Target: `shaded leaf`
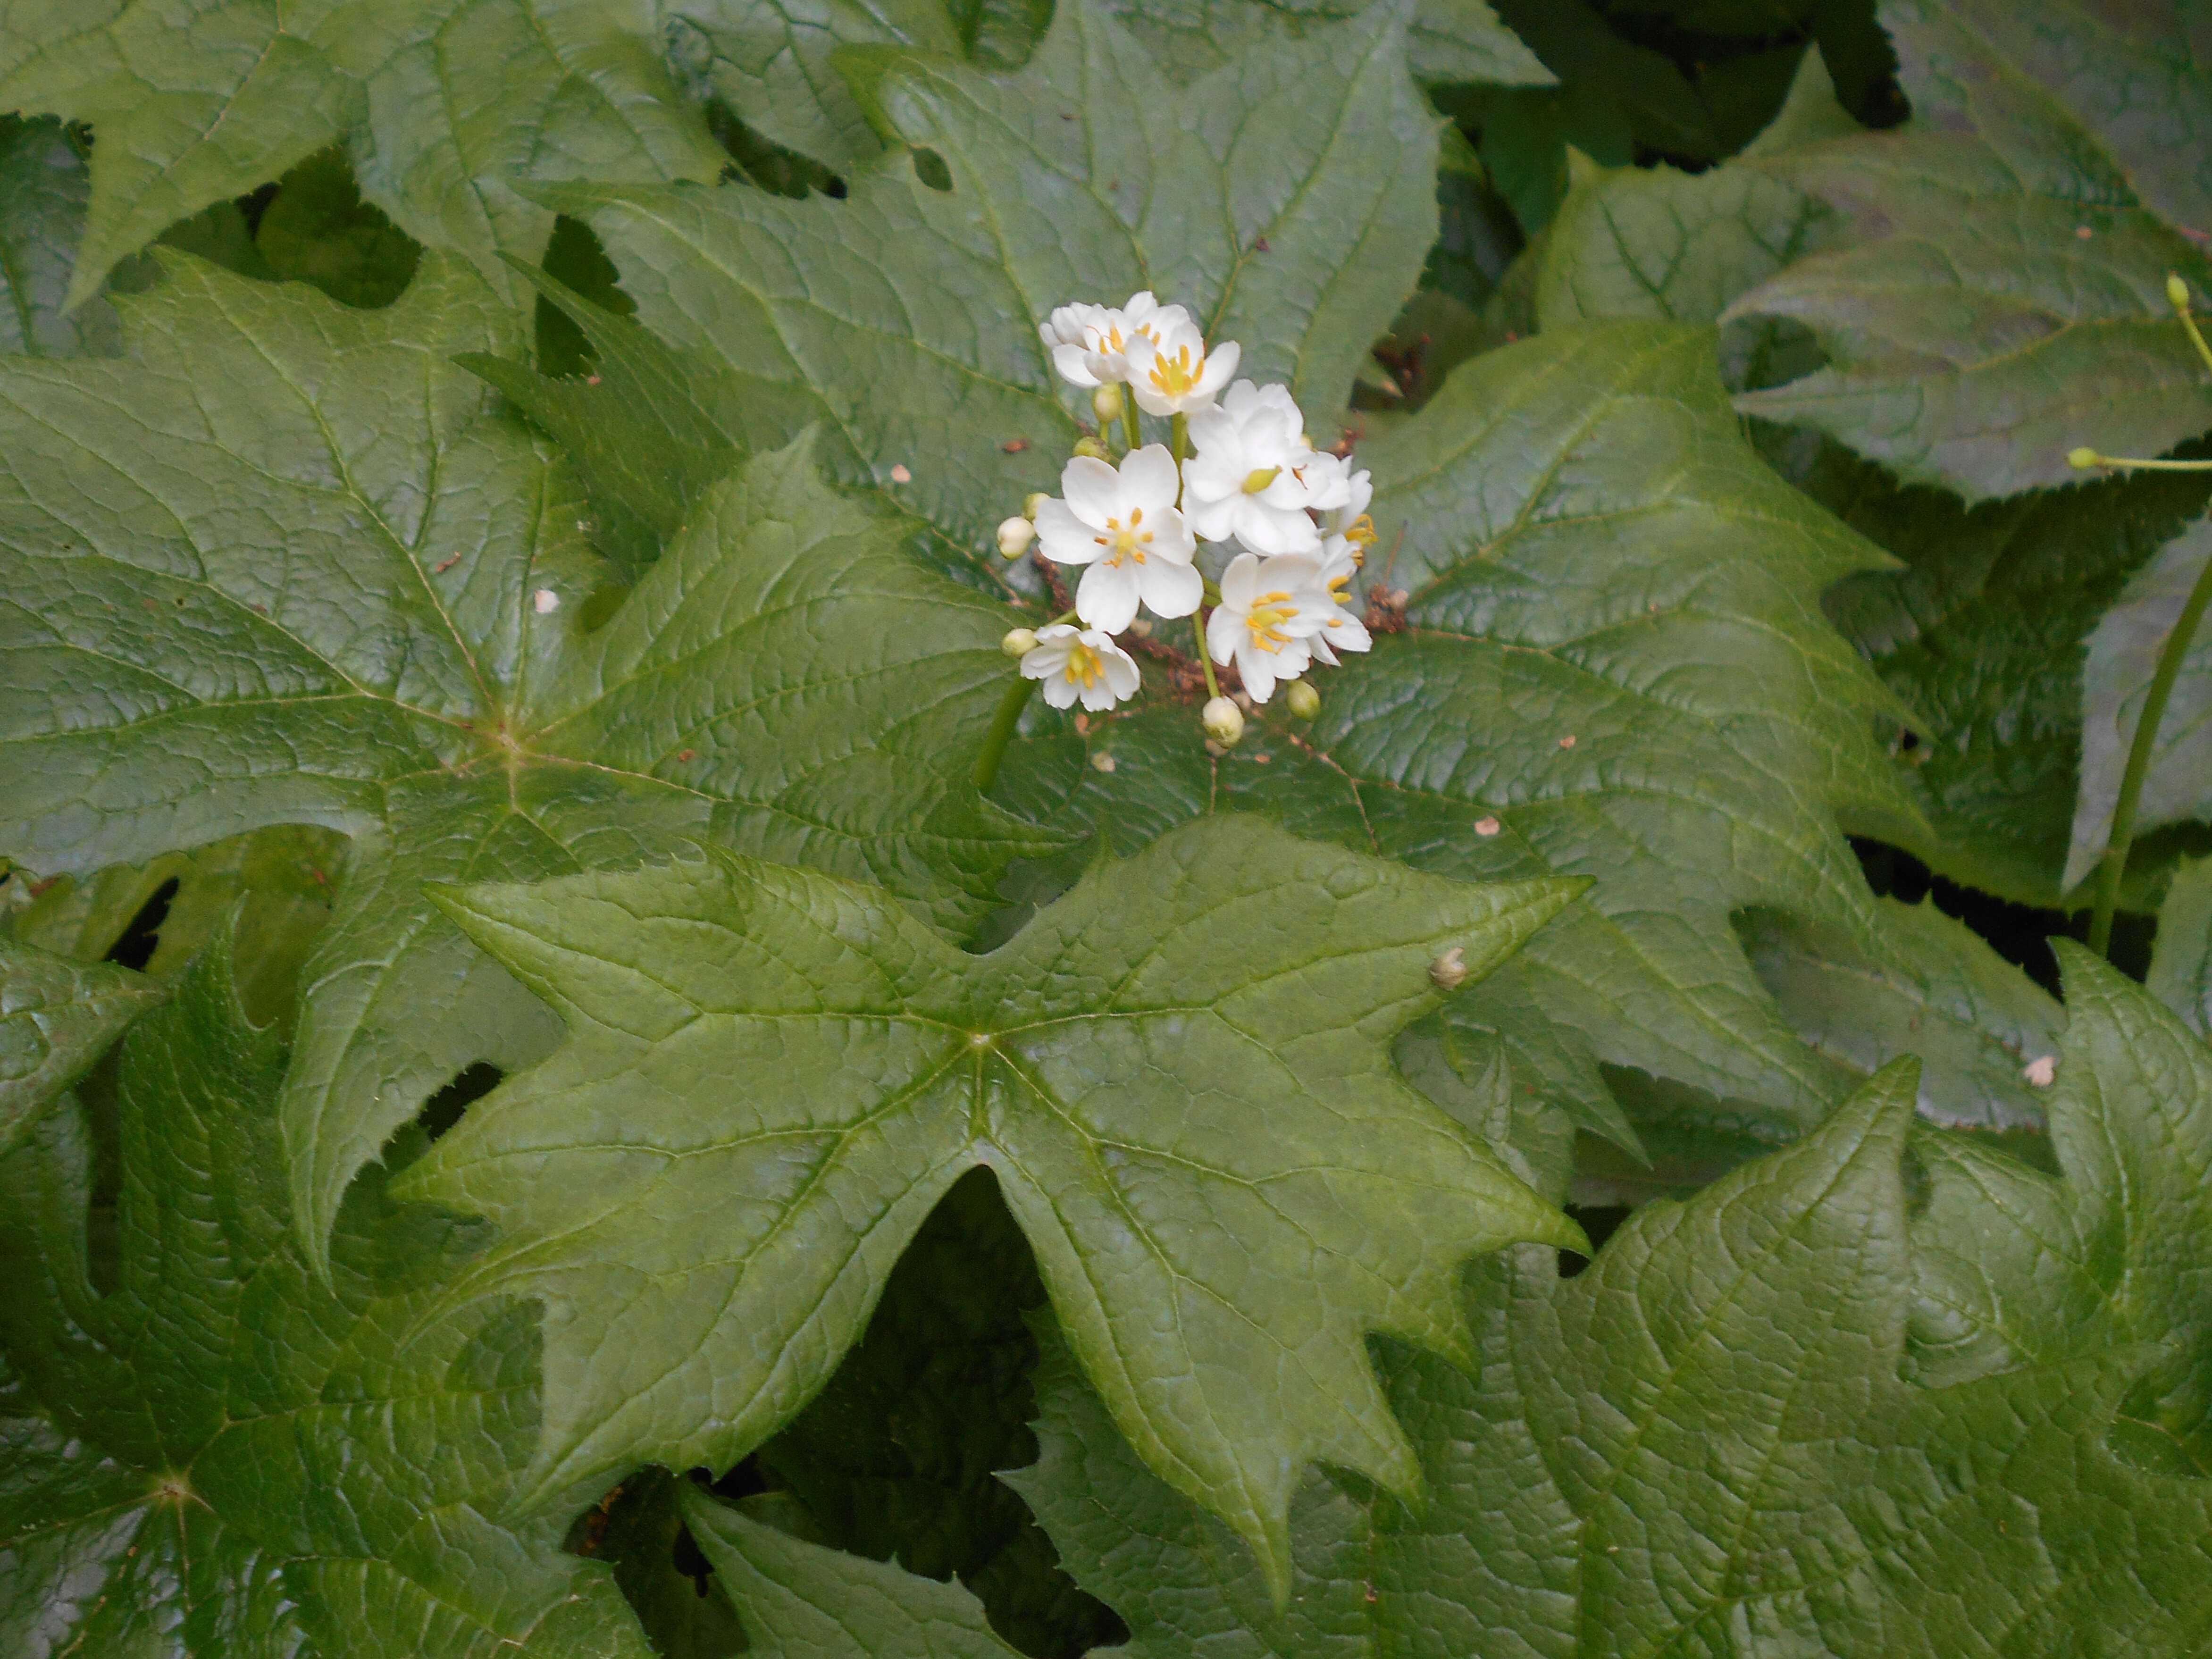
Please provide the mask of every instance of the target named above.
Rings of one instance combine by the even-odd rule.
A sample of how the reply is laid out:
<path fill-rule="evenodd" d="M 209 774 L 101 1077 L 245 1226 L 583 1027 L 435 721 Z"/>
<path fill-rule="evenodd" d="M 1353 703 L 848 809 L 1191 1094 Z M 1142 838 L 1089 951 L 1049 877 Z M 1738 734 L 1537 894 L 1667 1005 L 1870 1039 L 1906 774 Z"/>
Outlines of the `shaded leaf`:
<path fill-rule="evenodd" d="M 1917 1106 L 1923 1118 L 1954 1128 L 2041 1130 L 2045 1091 L 2027 1075 L 2027 1067 L 2055 1060 L 2064 1018 L 2057 1003 L 1966 927 L 1925 902 L 1917 905 L 1881 900 L 1879 933 L 1874 949 L 1775 912 L 1755 913 L 1743 927 L 1754 969 L 1799 1033 L 1814 1047 L 1868 1074 L 1901 1055 L 1917 1055 L 1923 1062 Z"/>
<path fill-rule="evenodd" d="M 692 1490 L 686 1490 L 684 1510 L 696 1538 L 740 1609 L 753 1650 L 769 1659 L 1012 1659 L 1019 1653 L 991 1632 L 980 1604 L 963 1589 L 918 1577 L 888 1565 L 799 1540 Z"/>
<path fill-rule="evenodd" d="M 168 978 L 181 971 L 219 932 L 227 932 L 236 944 L 238 994 L 249 1019 L 258 1026 L 277 1023 L 289 1028 L 300 970 L 332 913 L 334 884 L 345 866 L 343 839 L 327 830 L 280 824 L 182 853 L 164 854 L 142 865 L 111 866 L 82 881 L 64 874 L 13 918 L 14 938 L 86 963 L 108 959 L 143 918 L 159 913 L 151 952 L 139 967 L 155 978 Z"/>
<path fill-rule="evenodd" d="M 1928 488 L 1901 488 L 1881 471 L 1830 445 L 1805 480 L 1805 488 L 1848 523 L 1905 562 L 1906 569 L 1850 576 L 1827 596 L 1828 612 L 1909 708 L 1915 739 L 1902 770 L 1936 834 L 1902 843 L 1944 875 L 2020 902 L 2055 908 L 2060 902 L 2081 753 L 2082 640 L 2137 570 L 2203 508 L 2212 484 L 2190 474 L 2142 475 L 1967 508 L 1954 496 Z"/>
<path fill-rule="evenodd" d="M 116 347 L 116 326 L 112 312 L 104 299 L 91 299 L 70 313 L 64 310 L 72 257 L 82 228 L 90 180 L 87 164 L 58 122 L 0 114 L 0 351 L 58 356 L 110 354 Z"/>
<path fill-rule="evenodd" d="M 1471 973 L 1492 968 L 1574 895 L 1575 883 L 1453 884 L 1230 817 L 1196 825 L 1090 878 L 989 957 L 966 957 L 880 891 L 730 855 L 669 869 L 447 894 L 443 902 L 471 937 L 561 1010 L 570 1041 L 547 1062 L 501 1085 L 404 1177 L 405 1192 L 482 1212 L 501 1237 L 453 1295 L 526 1294 L 548 1304 L 548 1431 L 536 1478 L 544 1492 L 641 1459 L 725 1467 L 791 1419 L 855 1340 L 907 1240 L 962 1172 L 988 1166 L 1031 1245 L 1057 1316 L 1146 1461 L 1249 1537 L 1273 1569 L 1284 1565 L 1283 1507 L 1301 1465 L 1322 1458 L 1403 1488 L 1413 1472 L 1365 1359 L 1364 1334 L 1379 1329 L 1448 1349 L 1460 1345 L 1450 1289 L 1459 1260 L 1520 1237 L 1575 1243 L 1578 1231 L 1391 1071 L 1388 1039 L 1441 999 L 1428 970 L 1440 951 L 1460 947 Z"/>
<path fill-rule="evenodd" d="M 2137 573 L 2088 635 L 2082 674 L 2081 761 L 2070 844 L 2063 884 L 2069 888 L 2087 879 L 2106 848 L 2119 790 L 2158 661 L 2212 555 L 2212 520 L 2199 520 L 2166 544 Z M 2138 833 L 2177 822 L 2212 818 L 2212 633 L 2203 626 L 2200 616 L 2191 619 L 2191 638 L 2154 736 L 2135 821 Z"/>
<path fill-rule="evenodd" d="M 332 149 L 317 152 L 286 173 L 255 229 L 255 244 L 275 278 L 309 282 L 343 303 L 368 308 L 387 305 L 398 297 L 415 275 L 422 246 L 396 227 L 386 214 L 367 203 L 342 150 Z"/>
<path fill-rule="evenodd" d="M 155 0 L 97 0 L 89 7 L 21 9 L 0 40 L 0 107 L 61 115 L 96 129 L 88 218 L 67 299 L 73 307 L 91 297 L 112 267 L 174 222 L 273 179 L 316 152 L 341 143 L 354 162 L 364 196 L 419 243 L 456 251 L 511 298 L 500 251 L 536 259 L 552 217 L 516 191 L 520 180 L 715 179 L 726 160 L 699 111 L 681 98 L 662 59 L 650 8 L 559 4 L 549 0 L 414 0 L 368 15 L 352 9 L 228 9 L 192 27 Z"/>
<path fill-rule="evenodd" d="M 73 1085 L 134 1019 L 164 999 L 165 988 L 139 973 L 103 963 L 82 963 L 29 945 L 0 941 L 0 1156 L 3 1156 L 28 1133 L 37 1117 Z"/>
<path fill-rule="evenodd" d="M 350 1194 L 333 1249 L 334 1285 L 320 1288 L 293 1242 L 274 1109 L 283 1049 L 247 1026 L 230 987 L 228 942 L 218 939 L 168 1006 L 143 1018 L 125 1045 L 119 1089 L 123 1170 L 117 1283 L 99 1295 L 86 1278 L 87 1132 L 74 1108 L 46 1116 L 29 1142 L 0 1161 L 0 1232 L 11 1268 L 0 1285 L 0 1340 L 21 1382 L 0 1425 L 0 1464 L 16 1487 L 0 1522 L 0 1641 L 12 1652 L 139 1653 L 246 1659 L 313 1653 L 380 1659 L 514 1654 L 645 1659 L 646 1645 L 605 1572 L 559 1554 L 556 1525 L 494 1522 L 537 1435 L 536 1322 L 526 1309 L 488 1310 L 466 1325 L 424 1325 L 425 1296 L 471 1249 L 479 1229 L 386 1203 L 379 1170 Z"/>
<path fill-rule="evenodd" d="M 1838 248 L 1805 259 L 1738 301 L 1733 314 L 1796 319 L 1816 333 L 1831 365 L 1788 386 L 1746 394 L 1739 406 L 1763 417 L 1818 428 L 1913 483 L 1941 483 L 1972 502 L 2072 480 L 2066 453 L 2081 444 L 2113 454 L 2155 455 L 2212 425 L 2212 389 L 2163 292 L 2170 271 L 2205 294 L 2212 266 L 2191 234 L 2212 228 L 2212 199 L 2203 169 L 2212 106 L 2179 9 L 2024 8 L 1998 0 L 1886 0 L 1881 8 L 1917 118 L 1912 129 L 1820 145 L 1779 167 L 1784 177 L 1833 205 L 1850 224 Z"/>
<path fill-rule="evenodd" d="M 583 538 L 584 510 L 568 470 L 447 357 L 466 347 L 511 352 L 519 320 L 457 261 L 427 252 L 417 281 L 389 308 L 355 312 L 297 285 L 270 289 L 177 260 L 161 289 L 130 302 L 128 361 L 0 364 L 0 436 L 14 461 L 0 489 L 0 554 L 12 603 L 0 623 L 15 681 L 0 746 L 26 780 L 0 810 L 0 849 L 36 869 L 88 872 L 274 823 L 319 823 L 356 838 L 336 916 L 305 968 L 301 1024 L 284 1108 L 301 1224 L 325 1231 L 349 1178 L 432 1091 L 477 1060 L 512 1070 L 550 1048 L 556 1030 L 533 1000 L 440 916 L 423 891 L 432 880 L 531 878 L 639 862 L 699 836 L 888 882 L 949 921 L 981 910 L 1006 860 L 1052 844 L 975 796 L 965 774 L 1005 678 L 1001 614 L 910 561 L 901 521 L 830 494 L 801 447 L 764 459 L 701 501 L 688 531 L 602 627 L 583 628 L 607 569 Z"/>
<path fill-rule="evenodd" d="M 2147 984 L 2150 991 L 2201 1035 L 2212 1035 L 2212 858 L 2184 860 L 2174 869 L 2172 884 L 2158 913 L 2157 930 Z"/>
<path fill-rule="evenodd" d="M 1168 80 L 1182 86 L 1280 36 L 1297 39 L 1316 27 L 1354 15 L 1364 8 L 1354 0 L 1121 0 L 1110 9 L 1152 54 Z M 1451 82 L 1507 87 L 1547 87 L 1557 79 L 1512 31 L 1505 27 L 1487 0 L 1419 0 L 1413 11 L 1407 37 L 1408 67 L 1423 83 Z"/>

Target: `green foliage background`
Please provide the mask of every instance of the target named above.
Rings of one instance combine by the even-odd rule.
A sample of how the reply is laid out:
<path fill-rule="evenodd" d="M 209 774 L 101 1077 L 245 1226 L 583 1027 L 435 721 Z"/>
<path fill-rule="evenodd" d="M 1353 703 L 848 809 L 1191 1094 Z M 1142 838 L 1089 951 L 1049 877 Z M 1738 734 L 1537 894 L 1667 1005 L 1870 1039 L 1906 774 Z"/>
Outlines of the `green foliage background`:
<path fill-rule="evenodd" d="M 2212 294 L 2212 16 L 2195 0 L 2034 9 L 1994 0 L 429 0 L 322 10 L 109 0 L 9 11 L 0 57 L 0 1650 L 49 1656 L 1188 1656 L 2197 1654 L 2212 1632 L 2212 639 L 2189 652 L 2153 742 L 2110 963 L 2076 945 L 2157 655 L 2210 550 L 2203 472 L 2072 470 L 2069 449 L 2194 459 L 2212 427 L 2212 382 L 2166 301 L 2167 273 Z M 1258 708 L 1239 746 L 1200 746 L 1193 680 L 1158 641 L 1139 700 L 1105 718 L 1030 708 L 988 790 L 973 767 L 1011 673 L 998 638 L 1052 609 L 1046 573 L 991 544 L 1092 420 L 1034 337 L 1051 306 L 1150 288 L 1185 306 L 1374 475 L 1373 652 L 1324 679 L 1318 717 Z"/>

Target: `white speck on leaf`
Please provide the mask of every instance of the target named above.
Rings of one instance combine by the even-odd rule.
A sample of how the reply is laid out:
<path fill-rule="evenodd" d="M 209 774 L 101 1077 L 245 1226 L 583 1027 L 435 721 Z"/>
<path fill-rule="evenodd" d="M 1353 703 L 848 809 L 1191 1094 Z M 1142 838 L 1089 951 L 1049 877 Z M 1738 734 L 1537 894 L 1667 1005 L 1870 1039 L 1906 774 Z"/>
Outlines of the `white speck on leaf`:
<path fill-rule="evenodd" d="M 2057 1056 L 2047 1054 L 2032 1060 L 2023 1068 L 2022 1074 L 2027 1084 L 2038 1088 L 2048 1087 L 2054 1082 L 2057 1062 Z"/>
<path fill-rule="evenodd" d="M 548 615 L 557 610 L 561 603 L 560 596 L 553 589 L 541 588 L 536 592 L 533 601 L 535 611 L 540 615 Z"/>

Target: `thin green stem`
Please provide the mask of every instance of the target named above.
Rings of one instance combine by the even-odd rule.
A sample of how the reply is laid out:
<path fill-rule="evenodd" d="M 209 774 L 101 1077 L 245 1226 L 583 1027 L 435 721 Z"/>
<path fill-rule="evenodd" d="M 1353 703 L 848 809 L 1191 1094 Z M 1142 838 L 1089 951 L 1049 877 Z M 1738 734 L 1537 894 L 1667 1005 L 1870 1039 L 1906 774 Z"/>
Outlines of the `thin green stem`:
<path fill-rule="evenodd" d="M 1192 615 L 1197 655 L 1202 669 L 1210 700 L 1218 698 L 1221 695 L 1214 669 L 1207 648 L 1205 624 L 1200 614 L 1194 611 Z"/>
<path fill-rule="evenodd" d="M 1223 595 L 1218 586 L 1211 578 L 1202 578 L 1202 592 L 1206 604 L 1218 606 L 1224 602 Z"/>
<path fill-rule="evenodd" d="M 2171 694 L 2207 607 L 2212 604 L 2212 558 L 2207 558 L 2160 651 L 2130 749 L 2111 824 L 2107 847 L 2100 863 L 2089 939 L 2090 948 L 2108 957 L 2111 933 L 2135 833 L 2136 817 L 2156 738 Z"/>
<path fill-rule="evenodd" d="M 2185 301 L 2176 307 L 2177 313 L 2197 351 L 2209 370 L 2212 370 L 2212 346 L 2209 348 Z"/>
<path fill-rule="evenodd" d="M 1179 411 L 1170 416 L 1170 450 L 1178 469 L 1178 487 L 1176 506 L 1180 508 L 1182 502 L 1182 465 L 1190 453 L 1188 416 Z"/>
<path fill-rule="evenodd" d="M 997 710 L 973 772 L 973 782 L 979 792 L 988 794 L 994 784 L 1005 751 L 1013 735 L 1026 704 L 1040 684 L 1037 680 L 1020 677 L 1008 690 Z"/>
<path fill-rule="evenodd" d="M 2212 471 L 2212 460 L 2185 460 L 2123 458 L 2098 455 L 2092 464 L 2100 467 L 2174 471 Z"/>
<path fill-rule="evenodd" d="M 1122 418 L 1127 451 L 1133 453 L 1143 444 L 1139 410 L 1133 397 L 1126 386 L 1123 390 Z"/>

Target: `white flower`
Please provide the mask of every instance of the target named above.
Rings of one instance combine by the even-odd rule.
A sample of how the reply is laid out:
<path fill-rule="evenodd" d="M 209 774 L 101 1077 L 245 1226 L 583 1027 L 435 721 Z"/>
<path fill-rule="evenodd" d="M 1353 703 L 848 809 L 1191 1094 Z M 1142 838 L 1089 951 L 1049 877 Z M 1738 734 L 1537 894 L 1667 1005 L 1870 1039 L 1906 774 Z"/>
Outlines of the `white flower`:
<path fill-rule="evenodd" d="M 1366 550 L 1374 544 L 1377 535 L 1367 512 L 1374 494 L 1370 471 L 1364 469 L 1352 471 L 1348 463 L 1324 452 L 1320 459 L 1327 469 L 1333 471 L 1340 483 L 1324 490 L 1317 487 L 1316 495 L 1330 498 L 1314 502 L 1322 510 L 1322 532 L 1324 537 L 1342 536 L 1352 544 L 1354 564 L 1363 562 Z"/>
<path fill-rule="evenodd" d="M 1061 480 L 1066 499 L 1048 500 L 1039 507 L 1036 524 L 1044 556 L 1060 564 L 1088 565 L 1076 594 L 1076 609 L 1085 623 L 1110 634 L 1121 632 L 1135 619 L 1139 600 L 1164 619 L 1188 616 L 1199 608 L 1204 580 L 1193 564 L 1196 541 L 1175 503 L 1178 491 L 1177 467 L 1168 448 L 1156 444 L 1130 453 L 1117 468 L 1102 460 L 1080 456 L 1068 462 Z"/>
<path fill-rule="evenodd" d="M 1132 371 L 1128 381 L 1141 409 L 1157 416 L 1186 414 L 1211 406 L 1216 396 L 1231 381 L 1242 353 L 1237 342 L 1222 343 L 1209 353 L 1200 331 L 1185 318 L 1144 337 L 1141 348 L 1133 343 L 1128 356 Z"/>
<path fill-rule="evenodd" d="M 1222 600 L 1207 620 L 1207 652 L 1218 665 L 1234 659 L 1247 691 L 1255 702 L 1268 702 L 1278 682 L 1296 679 L 1310 665 L 1310 638 L 1326 626 L 1335 609 L 1322 580 L 1321 565 L 1310 556 L 1289 556 L 1263 561 L 1247 552 L 1233 560 L 1221 578 Z"/>
<path fill-rule="evenodd" d="M 1054 708 L 1067 708 L 1079 698 L 1086 709 L 1106 710 L 1135 693 L 1141 678 L 1134 661 L 1105 633 L 1093 629 L 1079 630 L 1069 624 L 1054 624 L 1036 631 L 1036 644 L 1022 657 L 1019 672 L 1025 678 L 1040 681 L 1044 699 Z"/>
<path fill-rule="evenodd" d="M 1366 652 L 1372 647 L 1372 636 L 1362 620 L 1352 609 L 1348 586 L 1358 565 L 1361 549 L 1345 536 L 1331 536 L 1322 545 L 1318 578 L 1333 606 L 1322 627 L 1315 633 L 1309 644 L 1314 659 L 1328 666 L 1339 665 L 1335 651 Z"/>
<path fill-rule="evenodd" d="M 1182 306 L 1159 306 L 1150 289 L 1133 295 L 1123 307 L 1076 304 L 1057 307 L 1038 331 L 1052 356 L 1056 371 L 1073 385 L 1086 387 L 1128 381 L 1136 371 L 1132 357 L 1148 356 L 1150 343 L 1171 328 L 1189 324 L 1188 313 Z"/>
<path fill-rule="evenodd" d="M 1285 388 L 1277 384 L 1262 388 L 1241 380 L 1231 386 L 1218 405 L 1191 416 L 1188 429 L 1197 452 L 1185 467 L 1187 514 L 1197 535 L 1212 541 L 1235 539 L 1256 554 L 1272 555 L 1317 551 L 1321 540 L 1307 509 L 1316 505 L 1308 479 L 1319 477 L 1316 456 L 1304 434 L 1303 416 Z"/>

